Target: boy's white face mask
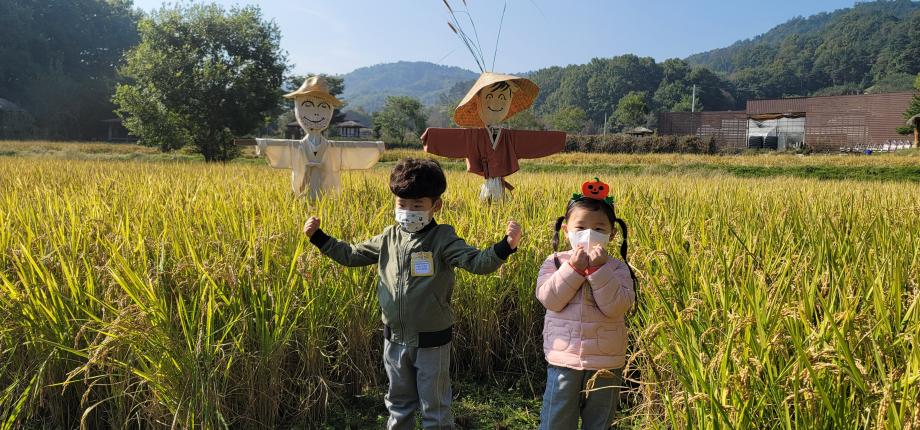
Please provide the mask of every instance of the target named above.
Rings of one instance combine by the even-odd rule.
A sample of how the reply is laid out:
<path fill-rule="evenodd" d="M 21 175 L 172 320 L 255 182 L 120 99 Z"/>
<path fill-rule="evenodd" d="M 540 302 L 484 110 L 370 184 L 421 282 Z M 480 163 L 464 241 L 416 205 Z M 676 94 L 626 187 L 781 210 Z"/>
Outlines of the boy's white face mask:
<path fill-rule="evenodd" d="M 609 234 L 603 233 L 596 230 L 588 229 L 578 231 L 569 231 L 567 235 L 572 249 L 574 249 L 580 244 L 585 251 L 591 250 L 596 245 L 604 246 L 609 242 L 610 238 Z"/>
<path fill-rule="evenodd" d="M 395 210 L 395 220 L 404 230 L 410 233 L 416 233 L 425 227 L 431 220 L 431 214 L 427 211 L 413 211 L 397 208 Z"/>

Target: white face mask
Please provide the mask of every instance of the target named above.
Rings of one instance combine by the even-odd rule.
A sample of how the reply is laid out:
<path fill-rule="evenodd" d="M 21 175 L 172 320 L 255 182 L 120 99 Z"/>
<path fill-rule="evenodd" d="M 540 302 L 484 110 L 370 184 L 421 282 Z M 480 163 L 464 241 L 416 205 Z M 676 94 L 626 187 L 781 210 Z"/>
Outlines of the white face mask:
<path fill-rule="evenodd" d="M 395 211 L 395 220 L 404 230 L 410 233 L 414 233 L 419 231 L 425 227 L 431 220 L 431 214 L 426 211 L 413 211 L 396 208 Z"/>
<path fill-rule="evenodd" d="M 584 250 L 587 251 L 591 249 L 596 245 L 604 246 L 609 242 L 610 238 L 609 234 L 590 229 L 587 229 L 579 231 L 569 231 L 567 235 L 572 249 L 576 249 L 576 246 L 581 245 Z"/>

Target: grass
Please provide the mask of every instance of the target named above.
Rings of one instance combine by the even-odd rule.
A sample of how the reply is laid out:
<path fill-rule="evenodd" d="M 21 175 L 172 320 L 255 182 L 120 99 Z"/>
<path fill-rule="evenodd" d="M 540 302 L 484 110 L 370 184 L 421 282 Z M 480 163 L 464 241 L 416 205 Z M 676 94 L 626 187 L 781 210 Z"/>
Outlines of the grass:
<path fill-rule="evenodd" d="M 536 160 L 522 160 L 521 170 L 525 172 L 568 173 L 588 174 L 599 171 L 615 174 L 716 176 L 725 175 L 747 178 L 782 176 L 826 180 L 920 181 L 920 151 L 914 149 L 870 156 L 851 154 L 847 155 L 831 154 L 804 155 L 767 152 L 743 155 L 643 154 L 602 154 L 564 153 Z M 204 160 L 200 154 L 184 151 L 162 154 L 155 149 L 134 144 L 28 141 L 0 141 L 0 156 L 117 161 L 182 162 L 199 162 Z M 398 149 L 385 152 L 381 166 L 391 166 L 400 158 L 408 156 L 429 156 L 417 150 Z M 243 149 L 242 156 L 231 163 L 263 163 L 251 148 Z M 447 169 L 461 171 L 465 169 L 464 161 L 438 158 Z"/>
<path fill-rule="evenodd" d="M 608 183 L 630 228 L 631 256 L 640 284 L 640 306 L 629 322 L 632 335 L 621 428 L 803 428 L 920 429 L 920 189 L 911 180 L 822 180 L 789 176 L 748 177 L 716 170 L 700 175 L 651 170 L 611 171 L 606 166 L 630 160 L 636 165 L 722 165 L 733 168 L 775 168 L 829 164 L 849 168 L 910 167 L 915 155 L 870 157 L 716 156 L 591 156 L 596 164 L 577 164 L 584 155 L 566 154 L 528 164 L 509 180 L 517 186 L 512 202 L 484 207 L 476 198 L 480 181 L 451 162 L 442 221 L 455 225 L 460 235 L 482 247 L 497 240 L 508 217 L 522 222 L 526 241 L 501 272 L 487 276 L 459 275 L 453 305 L 459 318 L 454 346 L 456 414 L 466 428 L 534 428 L 545 374 L 540 339 L 543 311 L 532 295 L 536 269 L 550 251 L 550 222 L 563 211 L 566 200 L 586 177 L 599 176 Z M 345 174 L 343 195 L 310 203 L 289 196 L 289 175 L 252 161 L 213 166 L 194 162 L 87 159 L 34 155 L 0 160 L 0 291 L 0 373 L 0 428 L 348 428 L 379 428 L 382 411 L 381 340 L 373 269 L 345 269 L 320 256 L 298 233 L 308 214 L 318 214 L 331 235 L 352 241 L 370 237 L 391 222 L 392 198 L 386 188 L 387 167 Z M 579 170 L 534 169 L 533 164 L 577 165 Z"/>
<path fill-rule="evenodd" d="M 459 429 L 533 429 L 539 427 L 540 398 L 532 395 L 522 396 L 519 388 L 511 381 L 485 381 L 470 379 L 453 380 L 454 401 L 451 407 Z M 325 423 L 321 427 L 325 429 L 364 429 L 385 427 L 387 412 L 382 400 L 386 386 L 373 387 L 358 395 L 347 397 L 332 405 Z"/>

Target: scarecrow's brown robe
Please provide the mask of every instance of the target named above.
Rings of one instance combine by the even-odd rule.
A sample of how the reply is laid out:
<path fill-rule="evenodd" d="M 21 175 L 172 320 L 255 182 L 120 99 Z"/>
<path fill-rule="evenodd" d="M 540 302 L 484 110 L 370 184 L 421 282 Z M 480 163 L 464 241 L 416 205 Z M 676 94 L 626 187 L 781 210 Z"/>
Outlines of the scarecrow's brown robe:
<path fill-rule="evenodd" d="M 564 149 L 566 133 L 557 131 L 535 131 L 502 129 L 495 149 L 492 148 L 492 144 L 486 128 L 428 128 L 421 137 L 426 152 L 450 158 L 466 158 L 468 172 L 474 173 L 487 178 L 496 178 L 508 176 L 519 170 L 518 159 L 531 159 L 544 157 L 560 152 Z"/>

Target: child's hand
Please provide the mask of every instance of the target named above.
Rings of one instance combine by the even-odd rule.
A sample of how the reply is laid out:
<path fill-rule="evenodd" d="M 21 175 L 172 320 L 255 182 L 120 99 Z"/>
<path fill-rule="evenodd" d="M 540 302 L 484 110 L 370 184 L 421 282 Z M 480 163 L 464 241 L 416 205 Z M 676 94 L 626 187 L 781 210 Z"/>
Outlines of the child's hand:
<path fill-rule="evenodd" d="M 509 220 L 506 231 L 508 245 L 513 249 L 516 249 L 521 240 L 522 234 L 522 229 L 520 225 L 514 220 Z"/>
<path fill-rule="evenodd" d="M 590 260 L 590 267 L 599 267 L 604 265 L 608 260 L 608 255 L 605 249 L 601 245 L 597 245 L 587 253 Z"/>
<path fill-rule="evenodd" d="M 583 247 L 580 245 L 575 248 L 575 249 L 568 263 L 579 272 L 583 272 L 587 269 L 589 262 L 589 258 L 588 253 L 584 251 Z"/>
<path fill-rule="evenodd" d="M 303 233 L 308 237 L 312 237 L 312 236 L 320 227 L 320 220 L 315 217 L 310 217 L 306 222 L 303 229 Z"/>

